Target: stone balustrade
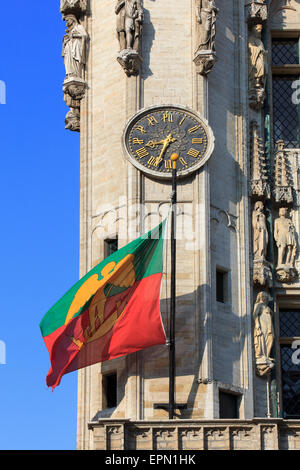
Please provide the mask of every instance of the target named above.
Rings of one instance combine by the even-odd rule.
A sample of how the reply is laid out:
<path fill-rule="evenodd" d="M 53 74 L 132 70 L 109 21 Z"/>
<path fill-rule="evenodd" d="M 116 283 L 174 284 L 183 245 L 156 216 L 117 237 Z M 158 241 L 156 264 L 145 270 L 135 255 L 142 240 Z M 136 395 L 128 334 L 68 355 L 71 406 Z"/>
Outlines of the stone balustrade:
<path fill-rule="evenodd" d="M 103 419 L 89 423 L 88 427 L 93 433 L 94 450 L 196 450 L 300 450 L 300 420 L 264 419 L 257 418 L 252 420 L 185 420 L 163 421 L 134 421 L 122 419 Z"/>

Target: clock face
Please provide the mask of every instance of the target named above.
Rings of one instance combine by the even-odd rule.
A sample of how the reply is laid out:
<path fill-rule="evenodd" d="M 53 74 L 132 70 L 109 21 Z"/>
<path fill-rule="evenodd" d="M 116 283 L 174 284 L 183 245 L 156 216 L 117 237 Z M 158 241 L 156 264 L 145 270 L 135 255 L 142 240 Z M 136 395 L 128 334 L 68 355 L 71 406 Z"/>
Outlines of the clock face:
<path fill-rule="evenodd" d="M 125 129 L 123 141 L 127 157 L 132 164 L 142 171 L 156 177 L 165 178 L 171 178 L 172 172 L 172 162 L 170 158 L 173 153 L 179 154 L 179 158 L 177 162 L 177 173 L 179 177 L 188 175 L 202 166 L 209 159 L 214 147 L 214 139 L 213 134 L 206 121 L 202 119 L 199 115 L 184 107 L 161 105 L 142 110 L 133 117 L 128 123 Z"/>

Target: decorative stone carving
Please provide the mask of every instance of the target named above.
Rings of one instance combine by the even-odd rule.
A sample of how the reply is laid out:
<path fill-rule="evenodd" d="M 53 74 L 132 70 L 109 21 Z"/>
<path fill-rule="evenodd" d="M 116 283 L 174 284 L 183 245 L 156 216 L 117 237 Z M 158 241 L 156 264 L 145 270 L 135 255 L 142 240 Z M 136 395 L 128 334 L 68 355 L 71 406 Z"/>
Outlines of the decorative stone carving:
<path fill-rule="evenodd" d="M 86 88 L 86 82 L 83 80 L 73 78 L 69 79 L 65 79 L 63 86 L 64 98 L 67 105 L 71 108 L 80 108 L 80 102 L 83 97 L 84 97 Z"/>
<path fill-rule="evenodd" d="M 261 37 L 262 31 L 262 24 L 254 24 L 249 34 L 249 42 L 248 46 L 249 58 L 249 106 L 255 110 L 261 109 L 265 100 L 265 86 L 266 80 L 267 58 L 267 52 L 264 47 Z"/>
<path fill-rule="evenodd" d="M 72 131 L 79 132 L 80 132 L 80 111 L 76 109 L 71 109 L 67 114 L 65 120 L 65 128 Z"/>
<path fill-rule="evenodd" d="M 80 102 L 84 96 L 87 85 L 84 79 L 84 68 L 86 61 L 87 33 L 85 29 L 80 23 L 75 14 L 68 13 L 62 17 L 66 22 L 67 29 L 63 41 L 63 46 L 62 55 L 64 58 L 66 73 L 66 77 L 63 84 L 64 101 L 70 109 L 65 119 L 65 128 L 74 131 L 80 131 Z M 86 1 L 69 0 L 61 3 L 61 11 L 76 11 L 80 8 L 80 12 L 83 12 L 86 7 Z"/>
<path fill-rule="evenodd" d="M 266 222 L 266 218 L 264 212 L 264 205 L 262 201 L 257 201 L 255 204 L 252 217 L 253 237 L 253 256 L 254 260 L 262 261 L 266 260 L 267 253 L 268 239 L 268 232 Z"/>
<path fill-rule="evenodd" d="M 275 201 L 278 203 L 290 204 L 293 203 L 293 181 L 291 169 L 286 155 L 284 151 L 284 141 L 280 140 L 277 143 L 278 152 L 277 152 L 275 160 L 275 172 L 273 193 Z"/>
<path fill-rule="evenodd" d="M 115 12 L 117 16 L 117 38 L 118 36 L 120 50 L 117 59 L 120 64 L 123 68 L 127 76 L 136 75 L 139 73 L 140 64 L 142 60 L 139 53 L 140 45 L 144 16 L 143 8 L 140 0 L 118 0 L 115 8 Z"/>
<path fill-rule="evenodd" d="M 217 60 L 215 47 L 216 25 L 216 19 L 219 9 L 217 8 L 214 0 L 199 0 L 196 9 L 196 17 L 199 24 L 199 45 L 194 57 L 194 62 L 197 68 L 197 72 L 202 75 L 206 75 L 211 71 Z"/>
<path fill-rule="evenodd" d="M 86 13 L 87 11 L 87 0 L 61 0 L 60 3 L 60 11 L 63 15 L 64 14 L 72 13 L 80 15 Z"/>
<path fill-rule="evenodd" d="M 286 207 L 281 207 L 279 210 L 279 218 L 276 219 L 274 225 L 274 236 L 278 250 L 278 258 L 276 271 L 277 279 L 281 282 L 292 282 L 297 276 L 297 272 L 295 268 L 295 260 L 297 248 L 297 244 L 295 232 L 295 227 L 292 221 L 288 216 L 289 209 Z"/>
<path fill-rule="evenodd" d="M 252 121 L 251 126 L 251 174 L 251 195 L 256 196 L 260 198 L 264 198 L 268 199 L 271 197 L 271 193 L 267 170 L 267 167 L 263 141 L 259 133 L 259 129 L 258 125 L 256 121 Z"/>
<path fill-rule="evenodd" d="M 266 261 L 268 242 L 269 238 L 268 233 L 264 211 L 264 205 L 262 201 L 257 201 L 255 204 L 252 216 L 253 240 L 253 282 L 262 285 L 262 286 L 268 284 L 272 279 L 272 273 L 270 268 L 270 264 Z"/>
<path fill-rule="evenodd" d="M 249 24 L 260 23 L 267 21 L 268 15 L 268 10 L 267 3 L 263 0 L 251 0 L 251 2 L 246 5 L 247 11 L 248 9 L 247 19 Z"/>
<path fill-rule="evenodd" d="M 261 261 L 257 260 L 253 260 L 253 283 L 262 286 L 268 286 L 271 284 L 272 280 L 272 273 L 271 269 L 270 264 L 269 262 L 265 260 Z"/>
<path fill-rule="evenodd" d="M 83 71 L 86 60 L 86 49 L 87 33 L 84 27 L 80 24 L 75 15 L 69 14 L 63 18 L 66 22 L 67 29 L 63 41 L 63 48 L 62 55 L 64 58 L 65 67 L 66 71 L 66 78 L 78 78 L 83 79 Z"/>
<path fill-rule="evenodd" d="M 272 310 L 268 306 L 270 298 L 268 292 L 262 291 L 257 296 L 253 311 L 254 329 L 254 344 L 256 367 L 257 375 L 263 376 L 269 373 L 274 366 L 274 360 L 270 357 L 274 341 L 273 314 Z"/>

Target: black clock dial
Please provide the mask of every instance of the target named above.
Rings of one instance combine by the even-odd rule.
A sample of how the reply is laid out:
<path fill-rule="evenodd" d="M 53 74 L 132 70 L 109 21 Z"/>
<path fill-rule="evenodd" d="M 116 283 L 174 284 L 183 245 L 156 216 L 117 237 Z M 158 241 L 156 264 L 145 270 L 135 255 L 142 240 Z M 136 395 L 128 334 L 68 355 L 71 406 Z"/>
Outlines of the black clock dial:
<path fill-rule="evenodd" d="M 171 176 L 172 170 L 172 163 L 170 159 L 173 152 L 179 154 L 179 159 L 177 163 L 178 175 L 185 174 L 201 166 L 201 161 L 206 157 L 208 148 L 209 140 L 207 127 L 196 114 L 184 108 L 168 106 L 162 106 L 160 107 L 154 107 L 138 114 L 129 124 L 125 133 L 125 145 L 131 161 L 142 170 L 144 170 L 152 175 Z"/>

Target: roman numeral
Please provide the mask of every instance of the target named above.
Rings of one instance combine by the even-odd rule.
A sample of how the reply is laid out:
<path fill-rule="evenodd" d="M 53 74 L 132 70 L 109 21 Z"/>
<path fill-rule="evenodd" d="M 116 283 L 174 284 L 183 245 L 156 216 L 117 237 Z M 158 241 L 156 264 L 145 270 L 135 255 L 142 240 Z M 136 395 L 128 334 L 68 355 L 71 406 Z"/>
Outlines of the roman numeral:
<path fill-rule="evenodd" d="M 133 144 L 140 144 L 138 145 L 144 144 L 144 140 L 136 138 L 133 138 Z"/>
<path fill-rule="evenodd" d="M 149 116 L 148 118 L 147 116 L 148 121 L 151 126 L 154 126 L 156 122 L 157 123 L 158 123 L 157 119 L 153 116 Z"/>
<path fill-rule="evenodd" d="M 195 126 L 189 129 L 188 131 L 190 134 L 195 132 L 202 126 L 198 125 L 196 126 Z"/>
<path fill-rule="evenodd" d="M 159 162 L 159 158 L 157 157 L 151 156 L 148 161 L 147 164 L 148 162 L 148 166 L 149 165 L 157 167 L 157 166 Z"/>
<path fill-rule="evenodd" d="M 192 141 L 193 144 L 202 144 L 203 142 L 203 138 L 193 138 Z"/>
<path fill-rule="evenodd" d="M 149 155 L 149 153 L 145 147 L 143 147 L 137 150 L 136 151 L 137 156 L 140 158 L 142 158 L 148 155 Z"/>
<path fill-rule="evenodd" d="M 193 148 L 189 148 L 191 149 L 186 153 L 190 156 L 194 158 L 197 158 L 199 155 L 200 153 L 201 152 Z"/>
<path fill-rule="evenodd" d="M 179 126 L 181 126 L 186 118 L 186 115 L 184 115 L 179 124 Z"/>
<path fill-rule="evenodd" d="M 185 161 L 183 157 L 179 157 L 181 158 L 179 159 L 182 165 L 184 166 L 188 166 L 187 162 Z"/>
<path fill-rule="evenodd" d="M 162 118 L 164 122 L 168 121 L 169 122 L 173 122 L 173 114 L 170 112 L 166 112 L 164 113 Z"/>
<path fill-rule="evenodd" d="M 144 128 L 143 126 L 137 126 L 136 129 L 138 130 L 143 134 L 147 133 L 147 132 Z"/>

